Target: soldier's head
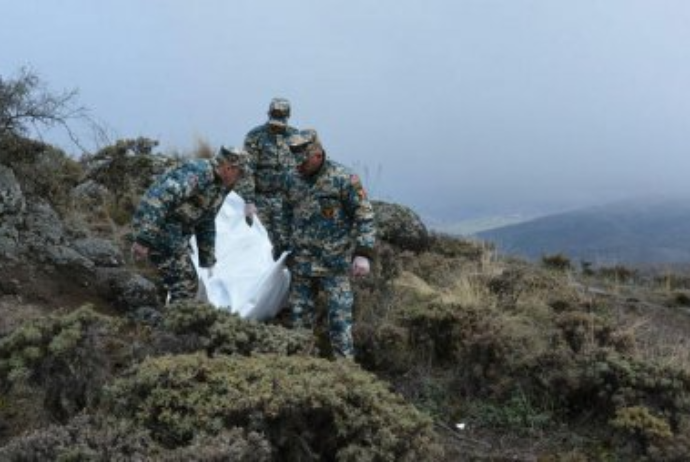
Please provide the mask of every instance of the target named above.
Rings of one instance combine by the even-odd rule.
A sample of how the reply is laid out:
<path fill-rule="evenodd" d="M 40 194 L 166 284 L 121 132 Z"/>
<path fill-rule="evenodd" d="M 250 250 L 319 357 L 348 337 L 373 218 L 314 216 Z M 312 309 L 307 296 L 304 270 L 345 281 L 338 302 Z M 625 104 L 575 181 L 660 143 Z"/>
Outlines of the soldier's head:
<path fill-rule="evenodd" d="M 282 133 L 286 130 L 290 113 L 290 103 L 287 99 L 281 98 L 275 98 L 270 102 L 268 114 L 269 118 L 268 123 L 271 130 L 278 133 Z"/>
<path fill-rule="evenodd" d="M 242 149 L 233 147 L 229 148 L 221 146 L 214 159 L 216 166 L 215 170 L 218 176 L 226 187 L 231 187 L 235 185 L 247 169 L 248 163 L 248 154 Z"/>
<path fill-rule="evenodd" d="M 300 174 L 304 176 L 309 176 L 318 171 L 323 163 L 325 156 L 325 152 L 315 129 L 305 129 L 300 131 L 289 139 L 288 143 L 290 150 L 293 155 L 297 165 L 297 169 Z"/>

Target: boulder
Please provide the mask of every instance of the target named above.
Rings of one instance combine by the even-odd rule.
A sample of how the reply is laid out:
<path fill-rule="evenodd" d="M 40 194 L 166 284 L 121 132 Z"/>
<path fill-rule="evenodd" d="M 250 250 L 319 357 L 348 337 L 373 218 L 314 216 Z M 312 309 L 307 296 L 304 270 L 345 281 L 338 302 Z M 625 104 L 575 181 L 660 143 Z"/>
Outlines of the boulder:
<path fill-rule="evenodd" d="M 430 243 L 429 234 L 428 230 L 418 215 L 409 208 L 402 205 L 378 201 L 372 201 L 375 213 L 378 238 L 388 242 L 404 250 L 420 251 L 428 248 Z"/>
<path fill-rule="evenodd" d="M 21 237 L 23 243 L 35 252 L 45 251 L 47 247 L 54 245 L 59 245 L 64 243 L 64 236 L 65 236 L 63 224 L 58 215 L 48 203 L 29 203 L 27 206 L 25 219 Z"/>
<path fill-rule="evenodd" d="M 19 228 L 23 219 L 23 213 L 26 207 L 25 199 L 18 181 L 13 171 L 4 165 L 0 165 L 0 257 L 16 259 L 19 251 Z"/>
<path fill-rule="evenodd" d="M 16 215 L 22 213 L 25 207 L 25 202 L 21 187 L 14 174 L 13 170 L 3 165 L 0 165 L 0 217 L 4 217 L 7 215 Z"/>
<path fill-rule="evenodd" d="M 75 240 L 71 246 L 80 254 L 94 262 L 97 266 L 106 267 L 114 267 L 121 266 L 124 262 L 124 258 L 121 251 L 110 240 L 99 238 L 88 237 Z"/>
<path fill-rule="evenodd" d="M 138 274 L 132 272 L 124 268 L 103 268 L 96 268 L 97 282 L 97 286 L 100 292 L 111 300 L 121 309 L 126 312 L 133 312 L 140 307 L 159 306 L 157 288 L 153 282 Z"/>

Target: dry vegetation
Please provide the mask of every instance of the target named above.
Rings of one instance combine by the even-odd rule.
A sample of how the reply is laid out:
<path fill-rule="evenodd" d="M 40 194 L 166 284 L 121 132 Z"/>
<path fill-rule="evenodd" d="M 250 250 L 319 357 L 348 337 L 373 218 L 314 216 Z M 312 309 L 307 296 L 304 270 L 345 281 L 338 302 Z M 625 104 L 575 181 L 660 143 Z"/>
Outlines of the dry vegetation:
<path fill-rule="evenodd" d="M 578 270 L 561 254 L 535 264 L 498 256 L 488 245 L 434 235 L 427 250 L 412 252 L 381 242 L 372 276 L 357 284 L 356 340 L 359 350 L 356 364 L 335 362 L 309 332 L 287 330 L 279 324 L 252 324 L 203 304 L 185 303 L 163 311 L 158 323 L 143 323 L 117 311 L 106 297 L 89 306 L 57 304 L 49 298 L 27 302 L 32 286 L 1 295 L 0 316 L 5 324 L 0 333 L 0 460 L 354 460 L 391 461 L 404 460 L 683 461 L 690 452 L 690 360 L 685 343 L 690 327 L 688 278 L 678 273 L 647 277 L 626 267 Z M 78 164 L 51 147 L 12 137 L 0 145 L 0 162 L 16 171 L 28 196 L 48 197 L 66 221 L 89 224 L 81 232 L 107 236 L 126 249 L 127 224 L 137 197 L 153 175 L 167 164 L 152 153 L 155 143 L 145 139 L 120 141 Z M 104 187 L 102 200 L 84 204 L 71 190 L 89 180 Z M 56 175 L 19 177 L 37 164 L 50 163 Z M 79 300 L 81 290 L 76 286 L 68 300 Z M 208 146 L 201 143 L 197 155 L 208 155 Z M 22 267 L 40 273 L 40 265 Z"/>

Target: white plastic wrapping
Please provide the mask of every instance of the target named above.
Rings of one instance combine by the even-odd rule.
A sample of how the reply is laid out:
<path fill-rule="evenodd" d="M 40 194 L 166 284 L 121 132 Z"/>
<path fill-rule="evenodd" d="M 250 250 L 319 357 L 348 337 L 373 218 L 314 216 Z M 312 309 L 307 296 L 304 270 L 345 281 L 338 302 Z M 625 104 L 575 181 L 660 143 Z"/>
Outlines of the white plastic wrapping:
<path fill-rule="evenodd" d="M 217 262 L 210 277 L 206 269 L 196 267 L 202 289 L 208 302 L 220 309 L 229 310 L 247 319 L 266 320 L 274 317 L 286 303 L 291 276 L 285 266 L 285 252 L 276 263 L 272 257 L 272 247 L 265 228 L 256 215 L 250 227 L 245 221 L 243 199 L 233 192 L 226 199 L 216 218 L 216 254 Z M 195 242 L 192 238 L 192 245 L 194 252 L 193 261 L 197 264 L 197 252 Z"/>

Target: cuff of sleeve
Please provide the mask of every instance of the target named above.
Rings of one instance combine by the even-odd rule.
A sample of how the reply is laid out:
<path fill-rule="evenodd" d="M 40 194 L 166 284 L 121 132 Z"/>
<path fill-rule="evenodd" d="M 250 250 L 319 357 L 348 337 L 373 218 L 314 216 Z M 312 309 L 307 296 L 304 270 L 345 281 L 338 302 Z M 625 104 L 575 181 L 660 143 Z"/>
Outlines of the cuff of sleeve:
<path fill-rule="evenodd" d="M 374 258 L 374 251 L 372 248 L 364 247 L 357 247 L 354 252 L 355 257 L 356 256 L 360 256 L 368 258 L 369 260 L 373 260 Z"/>
<path fill-rule="evenodd" d="M 206 257 L 202 258 L 200 255 L 199 260 L 199 266 L 203 268 L 208 268 L 213 267 L 216 263 L 216 259 L 212 257 Z"/>

